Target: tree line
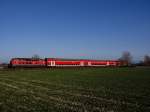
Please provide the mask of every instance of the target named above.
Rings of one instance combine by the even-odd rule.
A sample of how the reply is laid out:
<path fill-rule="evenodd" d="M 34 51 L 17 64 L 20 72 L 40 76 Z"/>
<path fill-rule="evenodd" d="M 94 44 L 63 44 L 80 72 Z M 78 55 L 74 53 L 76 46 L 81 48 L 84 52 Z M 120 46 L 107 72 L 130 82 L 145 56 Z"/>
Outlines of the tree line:
<path fill-rule="evenodd" d="M 141 60 L 141 61 L 137 63 L 133 63 L 132 59 L 133 61 L 133 58 L 130 52 L 128 51 L 124 52 L 123 51 L 122 55 L 118 60 L 122 61 L 126 61 L 129 67 L 131 65 L 145 66 L 150 66 L 150 56 L 149 55 L 145 55 L 143 58 L 143 60 Z"/>

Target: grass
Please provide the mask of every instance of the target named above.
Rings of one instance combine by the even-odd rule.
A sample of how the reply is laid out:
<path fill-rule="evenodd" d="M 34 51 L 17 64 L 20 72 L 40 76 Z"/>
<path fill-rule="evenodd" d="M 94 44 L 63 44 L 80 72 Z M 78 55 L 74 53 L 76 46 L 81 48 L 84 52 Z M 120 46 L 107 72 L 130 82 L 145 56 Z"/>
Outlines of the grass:
<path fill-rule="evenodd" d="M 72 111 L 87 112 L 91 112 L 95 111 L 102 112 L 150 112 L 150 68 L 75 68 L 73 69 L 33 69 L 29 70 L 29 69 L 4 70 L 0 71 L 0 112 L 53 112 L 57 111 L 68 112 Z"/>

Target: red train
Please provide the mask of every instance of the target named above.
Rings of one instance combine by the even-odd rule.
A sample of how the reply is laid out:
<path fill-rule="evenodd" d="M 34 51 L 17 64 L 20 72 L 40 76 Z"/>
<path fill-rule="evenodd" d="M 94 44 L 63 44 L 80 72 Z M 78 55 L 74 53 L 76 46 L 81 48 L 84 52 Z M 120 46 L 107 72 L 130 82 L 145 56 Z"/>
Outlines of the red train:
<path fill-rule="evenodd" d="M 52 58 L 39 59 L 25 58 L 13 58 L 12 60 L 11 58 L 10 65 L 12 67 L 100 67 L 105 66 L 103 67 L 112 66 L 117 67 L 122 66 L 126 66 L 127 64 L 127 63 L 123 61 L 113 60 L 91 60 L 79 59 L 81 60 L 68 59 Z"/>

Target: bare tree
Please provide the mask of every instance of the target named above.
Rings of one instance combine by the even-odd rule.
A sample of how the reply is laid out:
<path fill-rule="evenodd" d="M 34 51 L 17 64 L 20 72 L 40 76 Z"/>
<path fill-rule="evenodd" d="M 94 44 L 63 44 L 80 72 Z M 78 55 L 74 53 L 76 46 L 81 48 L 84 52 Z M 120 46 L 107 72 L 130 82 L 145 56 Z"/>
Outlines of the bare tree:
<path fill-rule="evenodd" d="M 38 54 L 34 54 L 32 57 L 32 59 L 40 59 L 40 56 Z"/>
<path fill-rule="evenodd" d="M 125 51 L 124 53 L 123 51 L 121 58 L 119 58 L 119 60 L 124 61 L 126 61 L 128 65 L 131 65 L 132 59 L 131 53 L 129 51 Z"/>
<path fill-rule="evenodd" d="M 150 56 L 146 55 L 144 57 L 144 65 L 145 65 L 149 66 L 150 64 Z"/>

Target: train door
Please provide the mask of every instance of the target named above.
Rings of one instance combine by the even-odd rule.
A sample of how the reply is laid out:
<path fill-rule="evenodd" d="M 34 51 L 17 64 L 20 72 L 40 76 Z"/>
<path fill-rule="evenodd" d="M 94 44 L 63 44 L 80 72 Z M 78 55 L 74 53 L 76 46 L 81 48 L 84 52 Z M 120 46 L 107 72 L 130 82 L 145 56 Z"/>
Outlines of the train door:
<path fill-rule="evenodd" d="M 55 66 L 55 61 L 51 61 L 51 66 Z"/>

